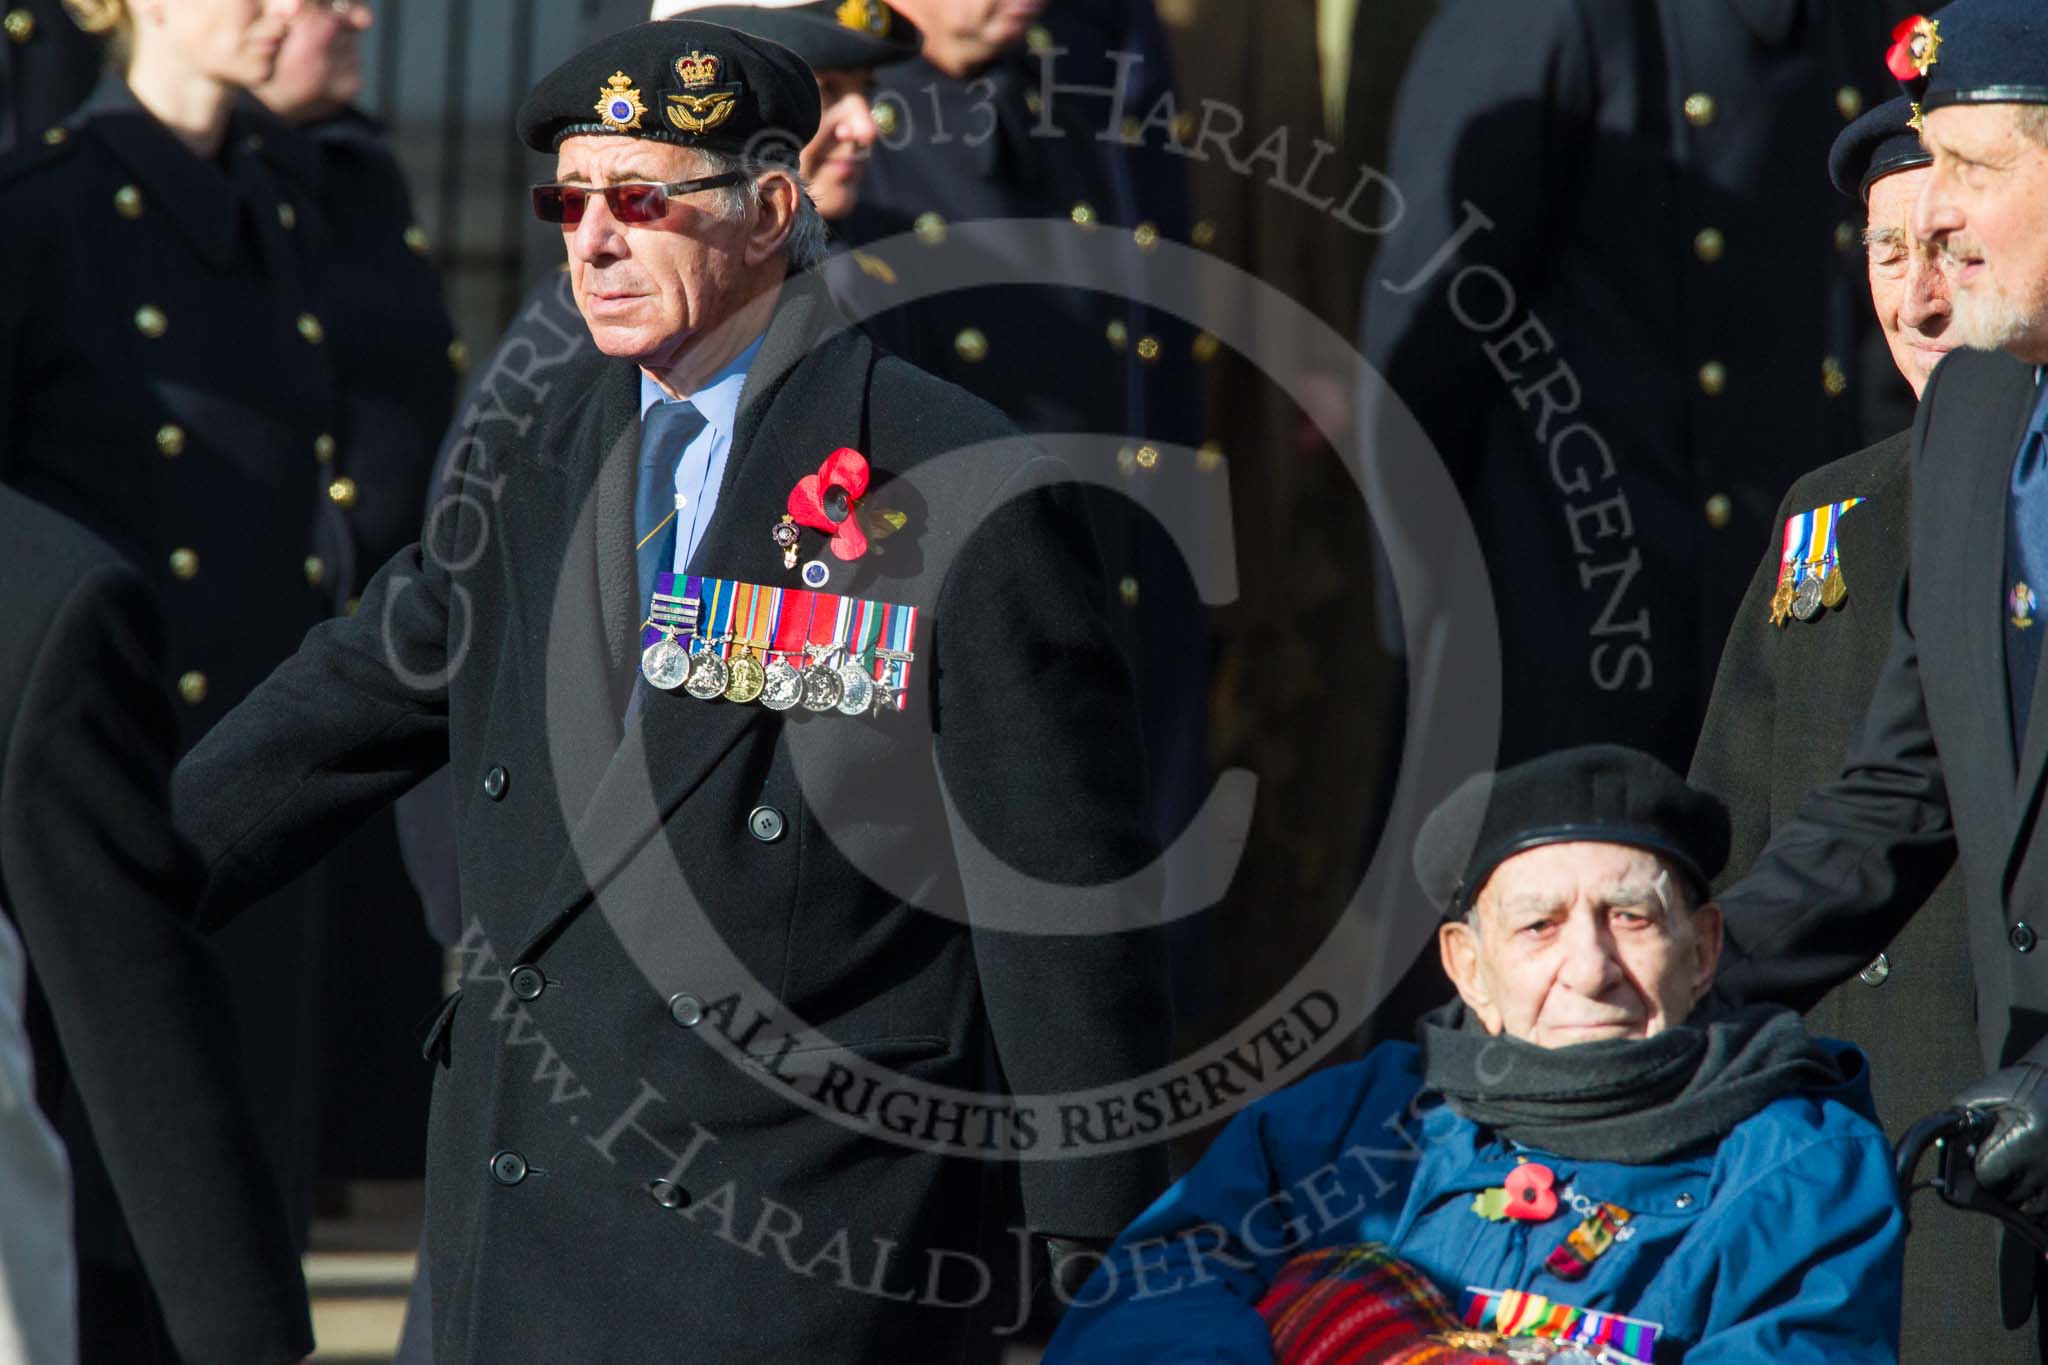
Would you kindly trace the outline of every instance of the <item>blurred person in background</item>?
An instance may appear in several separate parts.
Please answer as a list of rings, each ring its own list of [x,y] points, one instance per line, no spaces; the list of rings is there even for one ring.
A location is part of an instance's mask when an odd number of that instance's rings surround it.
[[[294,156],[290,131],[243,91],[271,78],[298,0],[74,0],[74,13],[106,38],[111,65],[89,102],[57,129],[0,161],[0,244],[23,267],[0,297],[0,481],[82,524],[124,556],[164,601],[167,665],[181,753],[290,652],[331,606],[308,561],[324,542],[321,519],[348,519],[332,470],[347,420],[310,238],[319,203]],[[317,1136],[318,874],[279,891],[273,913],[254,915],[219,938],[264,1133],[293,1224],[303,1238]],[[77,1195],[84,1358],[131,1364],[169,1357],[169,1347],[75,1095],[61,1105]]]
[[[0,154],[43,135],[84,102],[96,82],[104,59],[98,42],[73,21],[63,0],[13,0],[0,18]]]

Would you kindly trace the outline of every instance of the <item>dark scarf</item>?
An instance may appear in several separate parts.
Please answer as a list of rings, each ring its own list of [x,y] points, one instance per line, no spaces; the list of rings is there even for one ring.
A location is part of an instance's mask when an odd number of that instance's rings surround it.
[[[1549,1049],[1501,1035],[1489,1036],[1455,1003],[1423,1017],[1418,1027],[1425,1087],[1444,1095],[1455,1112],[1516,1142],[1575,1160],[1651,1164],[1721,1137],[1776,1098],[1797,1089],[1834,1086],[1843,1080],[1839,1067],[1809,1040],[1797,1014],[1779,1006],[1752,1006],[1706,1023],[1673,1027],[1644,1040],[1620,1039]]]

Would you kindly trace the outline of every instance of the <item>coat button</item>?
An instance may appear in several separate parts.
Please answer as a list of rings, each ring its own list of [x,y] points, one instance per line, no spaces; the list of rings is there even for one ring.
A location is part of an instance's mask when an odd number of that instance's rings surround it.
[[[1704,516],[1710,528],[1718,530],[1726,528],[1732,519],[1732,500],[1725,493],[1715,493],[1707,498],[1704,505]]]
[[[1126,576],[1120,580],[1118,587],[1119,599],[1126,608],[1133,608],[1137,606],[1140,598],[1140,585],[1136,577]]]
[[[170,570],[176,578],[186,581],[193,579],[199,571],[199,557],[197,552],[187,547],[180,547],[172,551],[169,557]]]
[[[1158,360],[1162,352],[1161,343],[1157,337],[1151,336],[1145,336],[1138,341],[1136,351],[1140,359],[1147,363],[1153,363]]]
[[[482,789],[487,798],[493,801],[502,800],[508,788],[509,776],[507,771],[503,766],[494,765],[487,772],[482,780]]]
[[[1127,348],[1129,337],[1127,324],[1122,319],[1112,319],[1107,325],[1105,334],[1112,349],[1121,352]]]
[[[205,674],[196,670],[183,673],[177,682],[177,689],[180,696],[187,704],[198,705],[205,700],[208,690],[208,681]]]
[[[1844,85],[1835,92],[1835,102],[1838,112],[1845,121],[1852,121],[1860,115],[1864,106],[1863,96],[1855,86]]]
[[[1093,206],[1085,202],[1077,202],[1070,211],[1070,218],[1073,224],[1084,229],[1091,229],[1097,225],[1097,215]]]
[[[277,214],[280,225],[286,231],[294,231],[298,221],[295,206],[287,202],[280,202],[277,207]]]
[[[174,424],[164,424],[158,430],[155,437],[156,447],[165,458],[175,458],[183,453],[186,443],[186,435],[182,428]]]
[[[1199,332],[1191,344],[1191,354],[1197,363],[1206,364],[1212,362],[1220,354],[1221,342],[1216,336],[1207,332]]]
[[[987,357],[989,344],[984,333],[974,328],[962,329],[956,337],[956,351],[962,359],[970,363],[978,363]]]
[[[316,437],[313,448],[316,461],[323,464],[331,462],[337,451],[337,440],[329,433],[322,433]]]
[[[662,1178],[651,1181],[647,1187],[651,1198],[664,1209],[677,1210],[687,1207],[690,1202],[690,1197],[686,1190],[669,1180]]]
[[[298,315],[295,326],[299,334],[308,344],[319,345],[324,339],[324,327],[315,315],[309,312]]]
[[[15,44],[23,44],[31,40],[35,33],[36,21],[33,13],[25,8],[12,10],[5,15],[4,24],[6,34]]]
[[[505,1150],[493,1155],[490,1164],[490,1171],[493,1179],[505,1187],[515,1186],[523,1181],[529,1173],[528,1162],[516,1151]]]
[[[144,305],[134,313],[134,325],[143,336],[152,340],[161,338],[167,330],[168,322],[166,314],[161,310],[151,305]]]
[[[1683,103],[1683,113],[1688,122],[1696,127],[1706,127],[1714,121],[1718,112],[1717,102],[1712,96],[1703,92],[1697,92],[1687,96]]]
[[[698,998],[688,993],[678,993],[670,998],[668,1003],[669,1013],[673,1021],[678,1025],[685,1028],[692,1028],[698,1025],[703,1017],[702,1003]]]
[[[2009,933],[2009,941],[2014,950],[2022,954],[2030,953],[2035,947],[2037,940],[2036,932],[2026,922],[2022,921],[2013,925]]]
[[[509,976],[509,985],[515,997],[522,1001],[531,1001],[540,997],[546,984],[543,972],[530,965],[524,965],[514,969]]]
[[[760,842],[771,843],[779,839],[785,831],[785,818],[781,812],[769,806],[756,807],[748,816],[748,831]]]
[[[358,488],[353,478],[343,477],[331,482],[327,490],[329,498],[337,507],[346,510],[355,506],[358,496]]]
[[[1702,393],[1709,397],[1718,397],[1725,391],[1728,375],[1725,365],[1717,361],[1710,361],[1700,367],[1698,374],[1698,383]]]
[[[1044,24],[1034,24],[1026,31],[1026,47],[1033,54],[1042,55],[1051,51],[1054,46],[1054,39],[1049,29]]]
[[[68,132],[63,126],[54,126],[44,130],[43,139],[46,145],[60,145],[68,140]]]
[[[946,222],[942,215],[934,211],[927,211],[919,215],[913,222],[913,232],[920,242],[928,246],[935,246],[944,241],[946,234]]]
[[[899,121],[895,103],[885,100],[875,104],[872,109],[871,116],[878,134],[883,138],[892,137],[898,129]]]
[[[1859,979],[1867,986],[1875,988],[1882,985],[1887,981],[1891,971],[1891,966],[1887,953],[1880,952],[1859,974]]]
[[[1205,219],[1196,221],[1191,231],[1190,240],[1196,248],[1207,249],[1212,248],[1217,239],[1217,228],[1213,222]]]
[[[1156,247],[1160,234],[1156,225],[1148,221],[1140,223],[1133,231],[1133,243],[1141,250],[1149,251]]]
[[[1831,356],[1824,358],[1822,365],[1822,381],[1824,393],[1830,398],[1842,396],[1848,386],[1847,377],[1839,360]]]
[[[430,253],[431,245],[430,238],[424,229],[415,223],[407,227],[401,236],[406,247],[417,255],[425,256]]]
[[[465,342],[459,339],[450,342],[447,348],[447,356],[452,369],[459,374],[469,371],[471,361],[470,353]]]
[[[117,213],[122,217],[129,220],[139,219],[142,215],[144,207],[143,196],[139,188],[132,184],[125,184],[116,191],[113,201]]]
[[[1718,228],[1708,227],[1697,232],[1693,243],[1696,256],[1702,263],[1712,264],[1718,262],[1724,256],[1726,243],[1724,234]]]
[[[324,579],[326,565],[323,558],[317,555],[305,557],[304,564],[304,570],[306,579],[309,586],[318,587]]]

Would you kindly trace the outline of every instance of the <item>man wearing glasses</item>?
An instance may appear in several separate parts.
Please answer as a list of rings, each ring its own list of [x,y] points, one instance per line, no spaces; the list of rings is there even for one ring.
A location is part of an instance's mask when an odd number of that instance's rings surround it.
[[[612,1359],[931,1361],[993,1359],[1039,1243],[1106,1240],[1165,1183],[1160,1154],[1103,1136],[1066,1142],[1058,1097],[1135,1077],[1165,1062],[1169,1027],[1134,700],[1100,611],[1099,565],[1065,475],[983,404],[883,353],[836,314],[814,275],[824,230],[792,165],[819,125],[818,84],[802,62],[772,42],[677,19],[603,40],[541,80],[518,115],[522,139],[559,161],[533,205],[562,229],[571,285],[596,351],[535,378],[548,392],[533,420],[511,431],[477,425],[422,536],[373,579],[355,615],[326,623],[180,770],[181,809],[213,872],[204,917],[225,919],[443,762],[454,771],[460,805],[463,984],[426,1033],[436,1086],[428,1146],[428,1235],[437,1362]]]

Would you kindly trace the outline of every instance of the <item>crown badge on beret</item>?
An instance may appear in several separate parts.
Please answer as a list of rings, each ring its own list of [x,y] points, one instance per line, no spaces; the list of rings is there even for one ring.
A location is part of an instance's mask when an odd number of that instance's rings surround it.
[[[1924,16],[1912,16],[1902,21],[1893,31],[1893,42],[1886,55],[1886,67],[1897,80],[1908,83],[1924,79],[1937,62],[1941,40],[1938,21]]]
[[[879,0],[843,0],[836,12],[837,21],[845,28],[882,37],[888,36],[891,23],[888,8]]]
[[[720,59],[693,49],[675,61],[674,68],[685,93],[668,95],[665,113],[672,126],[685,133],[702,134],[717,128],[732,117],[743,85],[736,80],[716,89],[720,71]]]
[[[640,92],[623,72],[616,72],[609,79],[594,109],[607,127],[622,132],[640,128],[646,109]]]

